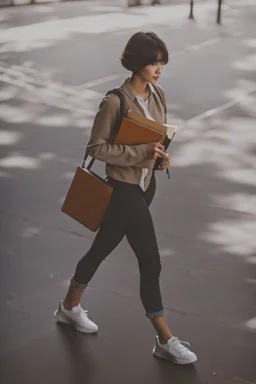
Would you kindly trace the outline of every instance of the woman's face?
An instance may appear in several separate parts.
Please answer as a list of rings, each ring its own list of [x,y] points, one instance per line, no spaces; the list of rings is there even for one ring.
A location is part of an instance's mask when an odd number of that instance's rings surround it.
[[[146,66],[137,72],[136,74],[140,76],[143,80],[152,84],[156,83],[158,80],[163,70],[163,65],[164,65],[161,61],[157,61],[156,63]]]

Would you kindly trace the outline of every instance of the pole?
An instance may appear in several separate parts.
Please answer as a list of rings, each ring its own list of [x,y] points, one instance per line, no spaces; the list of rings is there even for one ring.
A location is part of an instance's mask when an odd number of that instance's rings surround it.
[[[190,12],[189,19],[190,19],[194,20],[193,9],[194,5],[194,1],[192,0],[190,0]]]
[[[217,19],[217,23],[220,24],[221,24],[221,14],[222,0],[218,0],[218,4]]]

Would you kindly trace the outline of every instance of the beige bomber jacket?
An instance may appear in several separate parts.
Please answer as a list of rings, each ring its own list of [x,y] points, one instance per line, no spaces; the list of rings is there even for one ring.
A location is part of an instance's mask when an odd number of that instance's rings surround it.
[[[155,162],[152,158],[152,154],[149,153],[149,144],[142,144],[134,146],[130,146],[110,143],[109,139],[111,131],[120,112],[120,101],[117,95],[111,94],[104,97],[100,108],[95,117],[89,141],[86,149],[88,154],[93,157],[106,163],[106,175],[116,180],[134,184],[140,184],[141,177],[143,168],[147,168],[148,172],[145,181],[145,189],[147,189],[151,178]],[[162,98],[161,99],[151,84],[148,84],[150,92],[148,108],[150,113],[154,120],[162,124],[166,124],[165,108],[162,101],[166,102],[163,90],[160,86],[156,86]],[[140,115],[145,116],[143,109],[139,104],[129,82],[129,77],[118,89],[124,94],[124,102],[126,112],[129,110]]]

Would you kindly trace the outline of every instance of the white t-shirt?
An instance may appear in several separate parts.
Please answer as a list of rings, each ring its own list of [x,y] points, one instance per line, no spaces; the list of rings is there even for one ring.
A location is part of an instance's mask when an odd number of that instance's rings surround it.
[[[143,109],[145,114],[148,119],[155,121],[151,115],[149,111],[148,104],[149,99],[145,100],[137,96],[136,98],[138,102]],[[145,179],[147,175],[148,171],[148,169],[144,168],[142,170],[142,174],[140,182],[140,186],[145,192]]]

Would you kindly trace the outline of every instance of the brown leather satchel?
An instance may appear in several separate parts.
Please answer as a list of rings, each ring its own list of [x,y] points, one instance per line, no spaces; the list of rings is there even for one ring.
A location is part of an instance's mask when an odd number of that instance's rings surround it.
[[[103,220],[110,202],[113,189],[108,183],[107,181],[92,171],[91,168],[95,160],[93,157],[86,169],[85,164],[88,157],[86,153],[84,159],[82,166],[77,168],[73,179],[61,210],[63,212],[87,228],[92,231],[97,231]],[[110,141],[113,141],[124,115],[124,100],[120,91],[113,89],[108,93],[114,93],[120,98],[120,115],[115,124],[111,133]]]
[[[112,192],[113,188],[108,184],[106,180],[90,170],[91,161],[87,168],[84,168],[84,164],[87,157],[86,156],[82,167],[77,167],[74,177],[61,210],[63,212],[87,228],[92,231],[97,231],[97,230],[102,222],[111,199]]]

